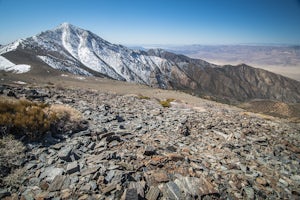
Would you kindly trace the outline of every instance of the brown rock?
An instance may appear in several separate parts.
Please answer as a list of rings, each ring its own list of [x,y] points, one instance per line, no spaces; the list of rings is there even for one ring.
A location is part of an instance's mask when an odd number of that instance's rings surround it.
[[[60,192],[61,196],[60,195],[61,199],[65,200],[70,198],[72,193],[71,194],[71,190],[69,189],[65,189]]]
[[[169,180],[168,174],[164,171],[160,171],[152,173],[152,175],[151,175],[156,182],[159,183],[164,182],[168,182]]]
[[[80,196],[78,200],[85,200],[89,199],[89,195],[87,194],[82,195],[81,198]]]
[[[50,192],[45,192],[47,191],[43,192],[35,196],[35,199],[38,200],[43,200],[48,199],[49,193]]]
[[[116,189],[117,187],[117,185],[113,184],[111,184],[106,187],[102,189],[102,193],[105,194],[106,194]]]
[[[153,156],[150,161],[150,164],[153,165],[157,165],[161,164],[165,161],[166,161],[167,158],[164,156]]]
[[[257,179],[256,177],[256,182],[261,185],[266,186],[267,184],[267,183],[266,179],[262,178],[263,177],[258,177]]]
[[[41,181],[40,184],[40,188],[43,190],[47,190],[49,186],[49,184],[45,181]]]
[[[175,153],[169,153],[166,155],[169,160],[173,161],[177,162],[175,161],[180,161],[184,160],[184,157],[182,155]]]

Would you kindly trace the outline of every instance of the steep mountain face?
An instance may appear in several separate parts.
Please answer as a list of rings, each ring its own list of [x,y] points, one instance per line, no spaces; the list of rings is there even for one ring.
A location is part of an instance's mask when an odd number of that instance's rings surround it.
[[[210,96],[217,100],[232,103],[236,101],[241,102],[253,99],[269,99],[287,102],[299,102],[300,98],[300,82],[285,77],[262,69],[255,68],[242,64],[235,66],[228,65],[224,66],[220,66],[214,65],[202,60],[196,59],[192,59],[188,57],[164,51],[160,52],[151,51],[148,52],[152,55],[156,55],[174,62],[181,68],[190,79],[196,82],[196,87],[192,90],[188,91],[196,94],[206,96]]]
[[[148,55],[142,52],[132,50],[120,45],[115,45],[108,42],[96,35],[88,31],[79,28],[67,23],[64,23],[53,30],[43,32],[35,36],[23,40],[19,40],[0,49],[0,54],[4,54],[13,51],[23,51],[34,55],[39,59],[53,68],[77,74],[90,76],[99,73],[103,74],[114,79],[139,83],[156,86],[163,88],[169,88],[168,81],[172,66],[173,63],[169,62],[165,59]]]
[[[31,62],[42,63],[56,69],[82,75],[93,76],[106,76],[114,79],[144,84],[155,87],[171,89],[177,89],[202,96],[210,96],[218,100],[224,100],[228,102],[245,101],[253,99],[267,99],[278,100],[288,102],[300,102],[300,83],[276,74],[244,65],[234,66],[218,66],[199,59],[192,59],[188,57],[171,53],[160,49],[150,50],[148,52],[130,49],[121,45],[112,44],[104,40],[91,32],[74,26],[67,23],[64,23],[55,29],[43,32],[35,36],[22,40],[18,40],[13,43],[0,48],[0,55],[13,61],[31,58]]]

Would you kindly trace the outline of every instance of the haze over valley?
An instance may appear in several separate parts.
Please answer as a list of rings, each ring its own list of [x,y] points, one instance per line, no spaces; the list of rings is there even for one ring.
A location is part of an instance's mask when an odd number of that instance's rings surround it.
[[[257,68],[261,68],[275,73],[280,74],[299,81],[300,79],[300,46],[282,45],[214,45],[185,45],[179,46],[169,45],[151,45],[151,48],[155,47],[160,48],[166,49],[172,52],[182,54],[191,57],[191,58],[202,59],[215,64],[220,65],[229,65],[227,64],[235,65],[243,63]],[[150,48],[146,44],[145,48]]]

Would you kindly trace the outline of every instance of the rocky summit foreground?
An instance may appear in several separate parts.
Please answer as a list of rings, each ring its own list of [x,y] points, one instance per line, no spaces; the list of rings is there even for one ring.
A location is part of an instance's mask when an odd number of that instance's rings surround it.
[[[88,122],[89,126],[87,130],[72,134],[65,133],[63,137],[55,138],[47,137],[48,143],[42,142],[27,145],[26,155],[20,165],[24,170],[20,186],[7,186],[0,190],[0,198],[15,199],[145,199],[153,200],[160,199],[300,199],[300,173],[300,128],[299,124],[291,124],[278,119],[266,119],[261,116],[255,115],[236,108],[200,99],[197,107],[184,103],[177,99],[171,103],[171,107],[162,107],[157,99],[134,95],[120,95],[95,91],[48,88],[33,89],[4,86],[1,96],[9,94],[18,97],[27,96],[31,93],[49,103],[54,104],[67,104],[80,111]]]

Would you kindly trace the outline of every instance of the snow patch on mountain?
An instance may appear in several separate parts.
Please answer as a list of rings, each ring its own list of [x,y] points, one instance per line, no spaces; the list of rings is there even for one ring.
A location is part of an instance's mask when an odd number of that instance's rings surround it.
[[[0,56],[0,70],[9,71],[13,71],[11,72],[19,74],[21,73],[25,73],[29,71],[30,71],[31,66],[29,65],[23,64],[19,64],[17,65],[11,62],[7,59],[2,56]]]
[[[1,55],[8,52],[16,50],[18,46],[22,43],[23,40],[21,39],[19,39],[14,42],[10,44],[3,46],[1,46],[0,51],[0,55]]]
[[[45,63],[51,67],[57,69],[70,72],[75,74],[88,75],[88,76],[93,75],[93,72],[103,74],[115,79],[131,82],[135,82],[150,85],[153,83],[158,84],[162,87],[165,87],[166,79],[171,67],[175,65],[166,59],[151,55],[147,55],[147,53],[142,51],[135,51],[121,45],[111,44],[95,34],[67,23],[63,23],[55,29],[42,32],[35,36],[28,38],[23,41],[20,47],[17,42],[9,48],[6,49],[5,52],[21,47],[20,49],[29,50]],[[2,46],[0,49],[4,51]]]
[[[71,67],[62,63],[64,62],[62,61],[52,57],[46,56],[36,56],[39,58],[45,63],[51,67],[55,69],[60,69],[58,70],[69,72],[74,74],[81,75],[92,76],[92,74],[85,70],[74,65]]]

